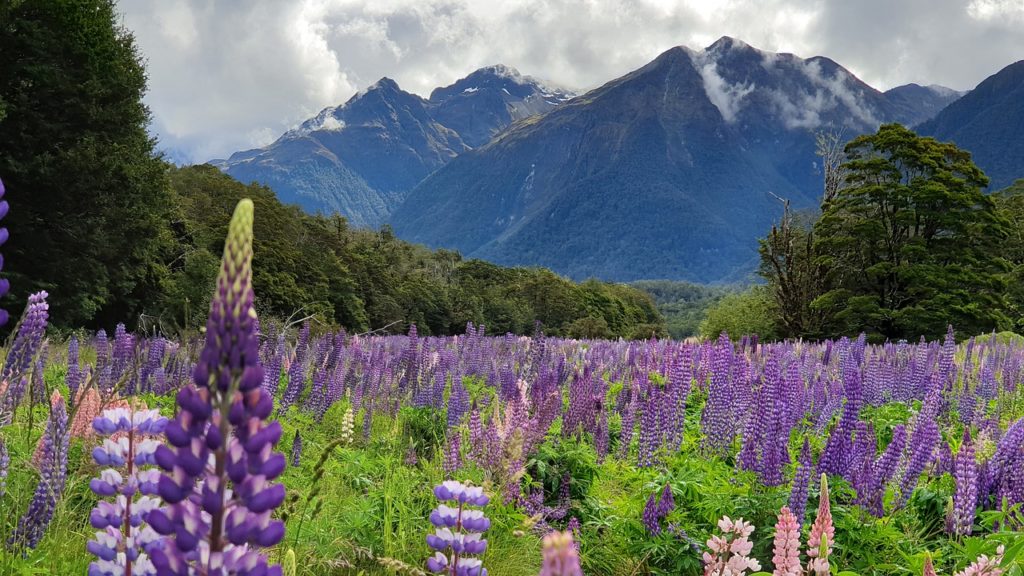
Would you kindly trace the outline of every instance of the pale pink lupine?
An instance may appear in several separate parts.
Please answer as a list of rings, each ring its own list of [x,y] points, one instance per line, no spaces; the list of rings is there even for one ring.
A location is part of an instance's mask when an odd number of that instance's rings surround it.
[[[926,556],[925,559],[922,572],[922,576],[937,576],[933,563],[930,556]]]
[[[808,540],[808,555],[811,559],[808,564],[807,571],[818,576],[827,576],[829,572],[828,558],[832,551],[835,531],[831,514],[827,478],[824,472],[821,476],[821,489],[817,516],[812,526]]]
[[[999,566],[1002,561],[1002,556],[1005,551],[1004,546],[999,546],[997,550],[996,555],[991,558],[985,555],[979,556],[977,560],[962,571],[955,574],[955,576],[1000,576],[1004,573]]]
[[[775,567],[772,576],[800,576],[802,570],[800,558],[800,526],[790,509],[785,506],[779,511],[774,542],[774,548],[773,563]]]
[[[713,536],[706,542],[710,551],[703,554],[703,558],[705,565],[704,576],[743,576],[748,571],[759,571],[761,567],[758,561],[747,556],[752,549],[753,545],[749,538],[754,530],[754,526],[740,518],[734,521],[726,516],[719,521],[718,526],[723,531],[723,536]]]

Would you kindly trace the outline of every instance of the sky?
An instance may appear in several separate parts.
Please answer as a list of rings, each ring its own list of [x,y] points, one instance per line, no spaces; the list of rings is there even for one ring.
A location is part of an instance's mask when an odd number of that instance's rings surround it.
[[[911,82],[969,89],[991,74],[1024,57],[1024,0],[319,0],[119,0],[124,25],[133,32],[150,74],[146,101],[153,114],[153,132],[172,161],[199,163],[272,142],[282,133],[327,107],[339,105],[383,76],[394,78],[403,89],[426,97],[434,87],[446,85],[483,66],[500,63],[558,86],[584,91],[642,66],[669,48],[681,45],[699,49],[728,34],[763,50],[830,57],[874,87],[884,89]]]

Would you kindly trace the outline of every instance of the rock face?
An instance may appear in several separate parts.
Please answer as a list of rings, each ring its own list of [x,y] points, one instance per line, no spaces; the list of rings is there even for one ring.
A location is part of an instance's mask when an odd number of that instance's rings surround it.
[[[991,178],[989,190],[996,190],[1007,187],[1016,179],[1024,177],[1024,111],[1024,59],[1008,66],[983,81],[973,90],[941,111],[938,115],[918,127],[919,133],[932,136],[943,141],[950,141],[971,152],[975,162]]]
[[[341,106],[326,109],[265,148],[234,153],[229,159],[210,162],[243,182],[257,181],[272,187],[284,202],[295,203],[312,212],[342,213],[356,226],[379,226],[417,183],[460,153],[485,142],[511,122],[548,111],[572,96],[567,91],[552,89],[505,66],[493,66],[479,70],[448,87],[435,89],[429,101],[402,90],[393,80],[385,77]]]
[[[815,154],[815,130],[832,129],[852,138],[887,121],[906,120],[916,108],[868,86],[832,60],[819,57],[807,59],[759,50],[726,36],[700,52],[681,47],[670,49],[651,63],[540,116],[517,122],[485,145],[465,153],[421,182],[389,219],[399,235],[412,241],[458,249],[468,255],[502,263],[546,266],[576,279],[592,276],[624,281],[656,277],[707,282],[734,279],[751,271],[756,263],[756,240],[768,230],[782,208],[775,196],[789,198],[797,208],[816,205],[822,179]]]

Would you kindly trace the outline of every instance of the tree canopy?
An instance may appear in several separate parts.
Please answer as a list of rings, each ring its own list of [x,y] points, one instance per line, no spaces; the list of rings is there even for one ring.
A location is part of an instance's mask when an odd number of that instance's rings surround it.
[[[982,192],[989,180],[971,160],[970,154],[950,144],[919,136],[899,124],[887,124],[874,133],[856,138],[845,147],[844,182],[835,196],[824,204],[822,216],[813,226],[815,256],[825,273],[826,291],[812,303],[826,317],[826,330],[834,334],[853,334],[865,330],[874,340],[941,336],[950,322],[963,333],[978,333],[990,330],[1006,322],[1004,299],[1007,265],[999,249],[1008,225],[996,209],[994,201]]]

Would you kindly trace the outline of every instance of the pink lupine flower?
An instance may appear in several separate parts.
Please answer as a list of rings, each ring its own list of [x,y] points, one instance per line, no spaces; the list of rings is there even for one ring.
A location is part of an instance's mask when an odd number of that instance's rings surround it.
[[[801,572],[800,549],[800,526],[795,516],[785,505],[779,512],[774,543],[773,563],[775,567],[772,576],[800,576]]]
[[[1001,545],[997,550],[996,555],[991,558],[985,555],[979,556],[977,560],[962,571],[955,574],[955,576],[1001,576],[1004,572],[999,566],[1002,561],[1002,556],[1005,551],[1005,547]]]
[[[828,485],[826,476],[823,472],[821,476],[821,489],[817,516],[812,526],[808,540],[808,556],[812,559],[808,565],[808,571],[820,575],[827,575],[829,571],[828,557],[831,553],[834,540],[835,529],[832,520],[830,508]]]

